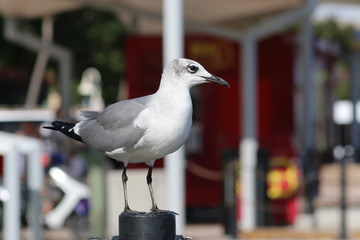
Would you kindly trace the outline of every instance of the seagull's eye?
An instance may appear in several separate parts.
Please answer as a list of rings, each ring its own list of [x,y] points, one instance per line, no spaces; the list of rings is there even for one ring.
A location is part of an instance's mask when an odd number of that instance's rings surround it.
[[[189,72],[193,74],[197,72],[199,68],[194,64],[190,64],[187,68]]]

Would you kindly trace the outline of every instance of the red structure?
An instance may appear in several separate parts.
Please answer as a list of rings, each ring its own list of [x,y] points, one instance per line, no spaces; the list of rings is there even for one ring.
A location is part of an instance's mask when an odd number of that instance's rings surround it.
[[[237,150],[241,135],[240,89],[241,85],[240,73],[241,67],[239,56],[240,51],[238,43],[207,35],[188,35],[185,41],[185,56],[199,62],[211,73],[225,79],[231,85],[231,89],[223,88],[213,85],[203,85],[194,89],[194,124],[196,128],[191,136],[189,149],[187,158],[188,164],[186,192],[187,207],[194,208],[209,208],[221,206],[222,200],[222,155],[225,151],[233,149]],[[277,156],[292,158],[294,154],[292,144],[294,131],[293,110],[293,85],[294,43],[292,35],[279,35],[260,41],[258,48],[258,123],[259,147],[268,151],[272,157]],[[161,37],[157,36],[149,37],[132,36],[127,39],[126,50],[126,78],[128,85],[129,98],[150,94],[157,90],[162,69],[162,46]]]

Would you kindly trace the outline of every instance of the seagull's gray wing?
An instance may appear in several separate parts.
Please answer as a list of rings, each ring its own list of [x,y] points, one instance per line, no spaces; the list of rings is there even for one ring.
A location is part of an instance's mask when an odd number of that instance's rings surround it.
[[[80,115],[86,119],[88,120],[95,119],[96,119],[100,112],[96,111],[80,111]]]
[[[119,148],[124,148],[130,151],[143,135],[146,130],[134,125],[134,121],[137,117],[146,107],[146,103],[149,96],[144,97],[121,101],[111,105],[106,108],[96,116],[96,118],[91,118],[96,114],[88,114],[89,119],[83,121],[80,125],[79,133],[84,142],[96,150],[102,152],[112,151]]]

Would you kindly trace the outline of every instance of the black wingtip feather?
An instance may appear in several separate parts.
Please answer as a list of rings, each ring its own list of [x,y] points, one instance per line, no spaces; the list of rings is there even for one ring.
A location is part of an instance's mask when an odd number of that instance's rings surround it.
[[[43,128],[52,130],[56,130],[56,128],[52,126],[43,126]]]
[[[81,137],[81,136],[75,133],[74,130],[75,123],[71,123],[58,121],[51,122],[52,126],[45,126],[42,128],[51,129],[49,130],[59,131],[69,137],[78,141],[83,142],[84,142]]]

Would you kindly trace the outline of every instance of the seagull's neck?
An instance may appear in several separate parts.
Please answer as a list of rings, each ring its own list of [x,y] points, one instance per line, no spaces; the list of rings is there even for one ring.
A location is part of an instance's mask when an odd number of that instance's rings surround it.
[[[187,95],[189,94],[190,86],[189,86],[182,81],[178,81],[174,80],[178,77],[177,75],[173,73],[166,72],[164,73],[163,73],[159,88],[156,94],[165,96],[167,95],[170,97],[174,96],[174,92],[176,96],[177,95],[181,96],[183,94]]]
[[[155,98],[160,105],[163,109],[167,108],[167,111],[177,110],[178,111],[192,112],[192,104],[190,94],[189,87],[183,84],[172,82],[167,81],[167,82],[162,81],[158,90],[154,95]]]
[[[158,97],[162,98],[163,100],[170,101],[173,99],[182,100],[180,99],[186,100],[184,99],[190,98],[190,92],[188,87],[183,85],[171,84],[161,84],[158,90],[155,94]]]

